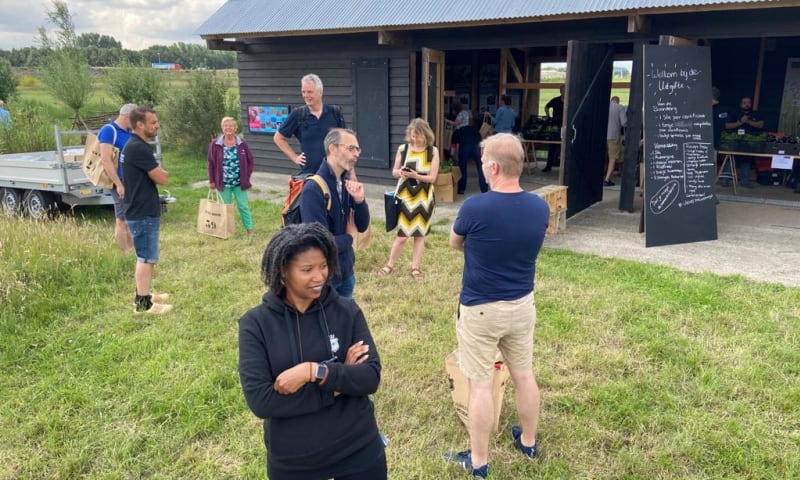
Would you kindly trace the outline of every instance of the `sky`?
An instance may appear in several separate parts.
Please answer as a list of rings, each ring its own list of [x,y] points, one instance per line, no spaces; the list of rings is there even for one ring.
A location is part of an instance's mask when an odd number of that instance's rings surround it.
[[[171,45],[178,42],[191,43],[204,43],[201,38],[193,33],[199,26],[224,4],[226,0],[66,0],[78,35],[91,32],[112,36],[122,43],[123,48],[138,51],[153,45]],[[44,26],[51,34],[56,27],[48,22],[45,11],[54,9],[50,0],[0,0],[0,49],[8,50],[30,46],[38,46],[38,26]]]

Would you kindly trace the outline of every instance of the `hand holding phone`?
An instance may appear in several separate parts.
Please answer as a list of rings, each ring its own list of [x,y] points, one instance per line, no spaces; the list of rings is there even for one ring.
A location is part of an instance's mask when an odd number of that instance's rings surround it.
[[[400,168],[402,169],[400,170],[408,172],[412,172],[415,171],[411,168],[407,166],[404,166]]]

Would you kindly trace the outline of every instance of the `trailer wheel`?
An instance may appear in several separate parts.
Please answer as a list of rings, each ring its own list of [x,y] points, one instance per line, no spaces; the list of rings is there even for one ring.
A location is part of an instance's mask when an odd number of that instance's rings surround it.
[[[0,210],[4,215],[15,216],[19,214],[21,210],[21,200],[22,196],[20,190],[11,188],[0,189]]]
[[[24,211],[27,216],[34,219],[39,219],[50,218],[57,210],[57,202],[55,197],[52,193],[35,190],[30,190],[25,193],[23,204]]]

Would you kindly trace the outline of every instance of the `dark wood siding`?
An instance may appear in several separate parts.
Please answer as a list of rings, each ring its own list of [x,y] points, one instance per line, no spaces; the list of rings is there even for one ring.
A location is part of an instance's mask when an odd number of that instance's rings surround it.
[[[272,135],[249,133],[246,124],[246,105],[289,105],[296,107],[303,104],[300,94],[300,80],[307,72],[319,75],[324,85],[323,103],[340,105],[348,127],[352,127],[354,118],[353,83],[353,61],[359,59],[388,59],[389,71],[389,138],[391,143],[388,147],[391,159],[398,145],[403,141],[405,128],[409,121],[408,95],[409,85],[408,49],[377,45],[377,34],[363,34],[294,38],[255,39],[248,43],[246,51],[238,55],[239,84],[242,109],[243,129],[256,159],[256,170],[291,174],[297,170],[274,144]],[[392,181],[388,168],[371,168],[364,166],[358,169],[359,177],[369,181],[379,181],[388,183]],[[299,152],[299,144],[293,138],[290,143]]]

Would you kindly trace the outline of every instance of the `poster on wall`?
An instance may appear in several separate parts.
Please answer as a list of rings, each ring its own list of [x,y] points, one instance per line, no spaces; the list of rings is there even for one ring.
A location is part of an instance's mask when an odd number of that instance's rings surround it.
[[[644,204],[646,247],[703,241],[717,239],[716,203],[714,193],[716,162],[713,156],[713,137],[711,103],[711,85],[710,52],[708,47],[668,46],[646,45],[644,52],[644,104],[643,108],[644,132],[645,192]]]
[[[252,105],[248,106],[248,121],[249,131],[253,133],[262,133],[273,134],[279,130],[281,126],[285,121],[289,114],[290,110],[289,106]]]

